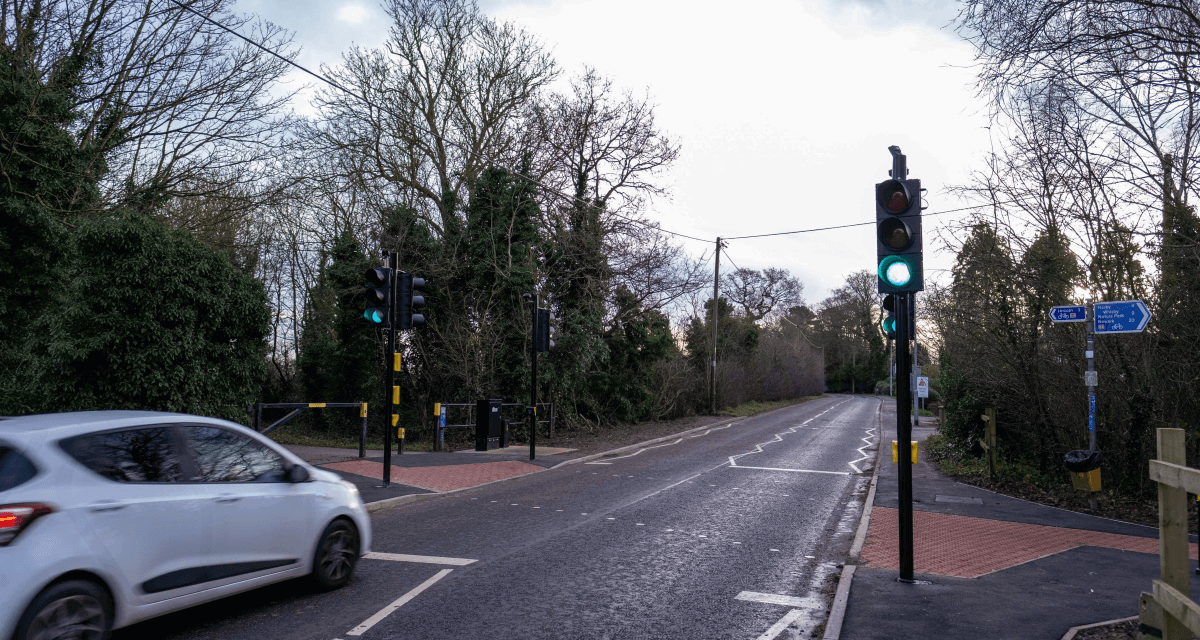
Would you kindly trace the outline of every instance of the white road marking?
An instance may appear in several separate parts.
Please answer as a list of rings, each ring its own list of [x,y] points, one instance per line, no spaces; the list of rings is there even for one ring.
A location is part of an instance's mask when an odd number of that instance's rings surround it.
[[[731,468],[776,471],[820,474],[839,475],[846,476],[853,475],[849,472],[799,469],[758,467],[749,466],[731,465]]]
[[[748,591],[743,591],[736,596],[735,599],[745,601],[769,604],[777,604],[797,608],[803,608],[811,605],[811,600],[792,596],[754,592]]]
[[[729,456],[729,467],[738,467],[736,459],[749,455],[763,452],[762,446],[776,442],[783,442],[782,435],[796,433],[796,429],[802,428],[803,426],[829,412],[850,400],[845,400],[834,405],[799,425],[788,428],[788,431],[774,434],[774,440],[761,443],[755,445],[755,450],[740,454]]]
[[[361,556],[366,559],[370,559],[403,562],[407,562],[444,565],[463,566],[478,562],[474,559],[472,559],[400,554],[377,552],[372,552]]]
[[[443,569],[433,576],[375,614],[346,634],[350,636],[360,636],[386,617],[447,575],[453,570]]]
[[[872,445],[871,444],[871,439],[875,437],[872,433],[876,429],[873,427],[866,430],[867,436],[861,439],[866,443],[864,446],[857,449],[861,457],[848,463],[858,474],[862,474],[863,472],[857,465],[856,463],[869,459],[871,457],[863,450]]]
[[[701,437],[709,434],[714,431],[725,429],[740,423],[741,422],[734,422],[723,426],[711,428],[701,433],[681,437],[672,442],[664,443],[645,447],[627,455],[613,457],[604,462],[596,461],[584,463],[590,465],[605,465],[612,464],[612,461],[633,457],[638,455],[643,452],[651,449],[674,445],[679,443],[686,439]]]
[[[797,619],[803,615],[803,610],[797,609],[793,609],[773,625],[765,632],[756,639],[759,640],[773,640]]]

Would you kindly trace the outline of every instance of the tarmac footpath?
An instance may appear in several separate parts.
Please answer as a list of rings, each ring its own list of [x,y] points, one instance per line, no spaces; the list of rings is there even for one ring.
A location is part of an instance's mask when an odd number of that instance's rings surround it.
[[[899,583],[897,466],[891,462],[889,442],[896,439],[894,403],[885,403],[876,489],[860,557],[850,559],[855,566],[840,629],[829,629],[825,637],[849,640],[890,639],[1060,639],[1074,627],[1138,615],[1138,598],[1160,574],[1157,529],[1054,508],[1000,495],[957,482],[935,471],[926,457],[924,441],[935,429],[923,425],[913,430],[913,439],[921,441],[919,463],[913,466],[914,558],[916,584]],[[1200,593],[1200,579],[1192,572],[1192,593]],[[1197,558],[1196,543],[1191,543],[1191,558]]]

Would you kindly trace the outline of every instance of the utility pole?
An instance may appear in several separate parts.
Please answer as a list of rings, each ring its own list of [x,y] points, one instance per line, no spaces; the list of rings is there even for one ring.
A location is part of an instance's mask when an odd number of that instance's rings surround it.
[[[531,355],[531,378],[530,401],[531,406],[530,413],[530,445],[529,460],[535,460],[535,446],[537,422],[537,385],[538,341],[541,330],[539,319],[540,312],[539,305],[539,295],[535,291],[532,295],[532,306],[533,347]]]
[[[715,415],[717,410],[716,390],[717,382],[716,376],[719,303],[719,267],[722,242],[719,236],[716,241],[712,319],[712,340],[710,375],[710,412]]]

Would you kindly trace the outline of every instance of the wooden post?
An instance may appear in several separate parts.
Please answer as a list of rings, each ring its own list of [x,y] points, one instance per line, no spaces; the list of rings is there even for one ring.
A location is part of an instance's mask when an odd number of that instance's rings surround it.
[[[981,417],[985,424],[985,430],[983,442],[982,444],[986,454],[989,476],[993,481],[996,476],[996,466],[997,461],[996,452],[996,412],[995,408],[986,408],[984,413]]]
[[[1190,562],[1188,552],[1187,525],[1187,495],[1185,489],[1168,486],[1160,482],[1158,486],[1159,504],[1160,568],[1161,580],[1186,596],[1190,596]],[[1158,460],[1182,466],[1186,465],[1185,444],[1185,433],[1183,429],[1171,428],[1158,428],[1157,433]],[[1163,640],[1190,640],[1192,634],[1181,622],[1170,615],[1164,615]]]

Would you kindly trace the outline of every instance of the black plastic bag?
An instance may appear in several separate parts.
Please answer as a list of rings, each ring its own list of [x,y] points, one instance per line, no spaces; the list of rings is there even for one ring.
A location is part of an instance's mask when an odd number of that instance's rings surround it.
[[[1091,471],[1100,467],[1101,457],[1101,452],[1097,451],[1083,450],[1074,450],[1067,453],[1065,457],[1065,465],[1069,471],[1079,473]]]

